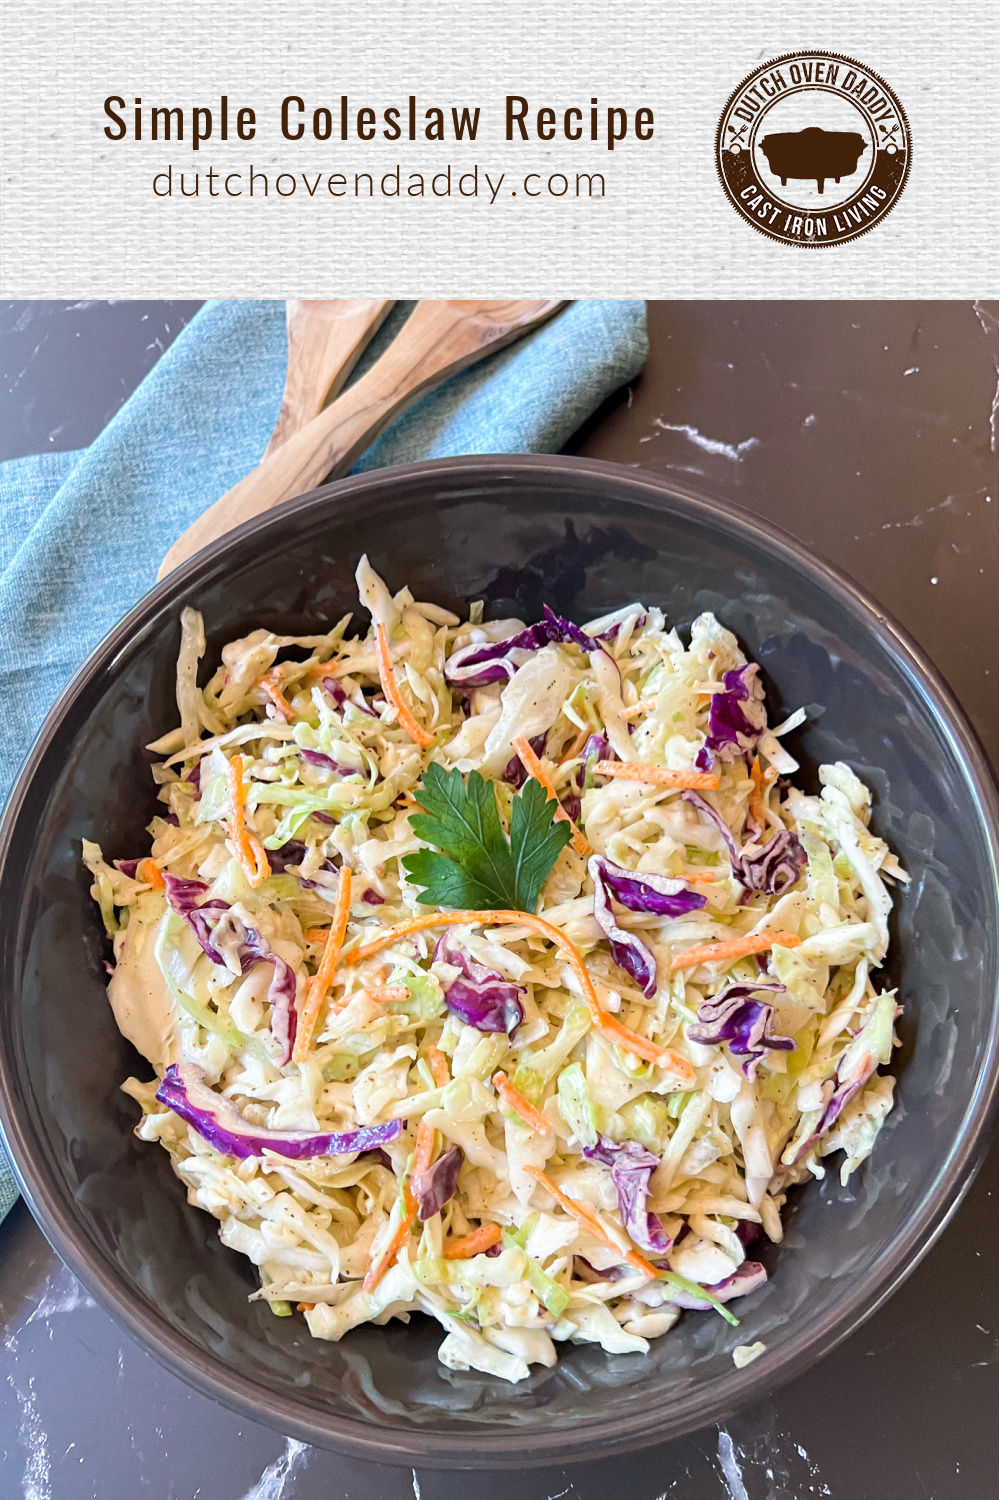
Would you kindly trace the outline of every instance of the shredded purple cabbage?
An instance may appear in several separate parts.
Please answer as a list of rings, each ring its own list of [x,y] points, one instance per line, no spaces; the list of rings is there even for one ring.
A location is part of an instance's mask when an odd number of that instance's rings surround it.
[[[575,643],[585,653],[601,649],[597,640],[584,632],[581,628],[567,618],[554,613],[548,605],[544,605],[543,610],[550,632],[550,639]]]
[[[690,889],[683,880],[630,871],[616,865],[603,856],[594,856],[590,864],[601,866],[601,874],[615,899],[628,910],[670,917],[675,917],[703,908],[707,897]],[[591,878],[597,879],[595,870],[590,868]]]
[[[339,764],[331,757],[322,752],[300,748],[299,753],[303,759],[309,764],[322,769],[332,770],[343,776],[352,776],[361,774],[356,768]]]
[[[759,1240],[764,1234],[763,1226],[759,1223],[748,1219],[739,1219],[736,1225],[735,1232],[742,1245],[747,1249]]]
[[[659,1164],[659,1158],[635,1141],[615,1142],[603,1135],[599,1135],[597,1145],[584,1148],[584,1155],[611,1168],[612,1180],[617,1191],[619,1212],[624,1227],[636,1245],[649,1253],[665,1254],[673,1244],[658,1216],[646,1209],[650,1175]]]
[[[717,825],[726,844],[733,873],[746,890],[774,895],[781,895],[796,882],[807,862],[806,853],[798,838],[791,830],[779,829],[762,849],[742,856],[734,836],[720,813],[697,791],[685,790],[681,797]]]
[[[594,882],[594,916],[608,940],[614,962],[630,976],[649,998],[655,993],[657,969],[654,955],[638,936],[623,929],[615,921],[607,886],[599,869],[595,872],[591,867],[598,864],[598,857],[593,857],[588,863]]]
[[[290,1159],[300,1160],[320,1156],[342,1156],[381,1147],[396,1139],[402,1133],[403,1121],[399,1119],[349,1132],[312,1134],[302,1131],[282,1132],[248,1124],[234,1104],[207,1086],[203,1070],[192,1064],[174,1064],[167,1068],[155,1097],[193,1127],[206,1142],[221,1153],[243,1159],[262,1155],[266,1149]]]
[[[327,676],[322,679],[321,687],[333,698],[336,705],[340,707],[349,702],[360,711],[373,718],[379,718],[378,714],[368,705],[359,689],[356,696],[349,696],[336,678]]]
[[[767,724],[763,689],[757,678],[758,665],[752,662],[723,674],[724,692],[713,694],[709,708],[709,721],[705,746],[723,761],[733,762],[755,747]]]
[[[606,1281],[614,1282],[633,1273],[623,1265],[614,1265],[602,1271],[597,1271],[585,1257],[578,1255],[574,1255],[573,1262],[574,1273],[578,1279],[591,1283]]]
[[[445,678],[451,685],[472,688],[509,680],[532,653],[551,643],[573,642],[586,652],[599,649],[599,644],[567,618],[557,615],[545,604],[544,620],[512,636],[497,642],[475,643],[462,647],[451,655],[445,666]]]
[[[817,1141],[830,1130],[846,1106],[861,1090],[877,1070],[879,1060],[869,1053],[864,1055],[864,1066],[851,1076],[845,1075],[843,1069],[844,1060],[849,1054],[849,1049],[841,1057],[835,1074],[836,1086],[815,1128],[799,1147],[795,1156],[795,1162],[800,1161]]]
[[[589,737],[584,746],[581,758],[581,770],[582,776],[581,791],[588,789],[596,782],[596,774],[594,768],[597,762],[608,757],[609,753],[609,745],[605,736],[600,733],[594,733]]]
[[[190,771],[186,773],[183,779],[195,785],[200,793],[201,788],[202,770],[207,757],[202,756],[196,762]]]
[[[458,968],[462,971],[443,992],[447,1008],[464,1022],[483,1032],[505,1032],[512,1037],[523,1019],[524,1011],[519,996],[524,992],[522,987],[504,980],[500,974],[474,961],[463,949],[451,943],[446,933],[438,942],[435,949],[435,960]]]
[[[807,863],[807,855],[795,833],[782,828],[758,851],[741,857],[737,876],[749,890],[779,896],[796,883]]]
[[[575,790],[570,790],[568,794],[564,792],[559,798],[560,804],[569,818],[576,823],[580,817],[582,809],[582,801],[580,796]]]
[[[593,638],[597,641],[615,641],[625,620],[621,618],[605,630],[599,633]],[[633,629],[640,630],[645,626],[648,616],[643,612],[637,616]]]
[[[459,1173],[463,1158],[462,1150],[456,1145],[446,1151],[421,1174],[411,1180],[411,1188],[419,1203],[419,1220],[425,1221],[441,1210],[456,1192]]]
[[[136,879],[136,874],[138,866],[141,862],[140,858],[135,859],[115,860],[114,863],[115,868],[131,879]]]
[[[371,906],[379,906],[385,903],[385,898],[374,888],[369,886],[363,893],[361,898],[363,902]]]
[[[306,856],[307,849],[305,843],[294,839],[289,839],[279,848],[267,851],[267,855],[272,874],[277,873],[284,873],[288,865],[299,865]]]
[[[607,757],[609,753],[608,742],[603,735],[596,733],[590,736],[584,745],[580,760],[573,773],[572,779],[560,799],[561,804],[569,817],[575,822],[579,819],[582,809],[582,797],[585,790],[596,784],[596,777],[593,768],[598,761]]]
[[[277,849],[267,851],[272,873],[284,873],[289,866],[300,865],[306,856],[307,846],[302,841],[290,839]],[[319,868],[328,872],[335,872],[339,867],[336,859],[328,857],[323,860]],[[300,883],[306,888],[316,888],[319,882],[303,879]]]
[[[271,1032],[280,1049],[276,1064],[280,1068],[290,1060],[297,1024],[295,975],[290,967],[271,947],[257,930],[246,926],[232,910],[229,903],[218,899],[207,901],[201,900],[208,888],[203,881],[186,879],[164,872],[168,905],[191,929],[203,950],[213,963],[228,968],[227,959],[231,958],[241,974],[246,975],[257,962],[269,962],[275,967],[266,998],[272,1007]]]
[[[718,1283],[704,1288],[718,1302],[727,1302],[737,1297],[749,1294],[765,1284],[768,1278],[765,1268],[759,1263],[745,1261],[736,1271]],[[668,1283],[666,1289],[667,1300],[679,1308],[691,1310],[709,1310],[713,1304],[706,1299],[701,1299]]]
[[[758,1064],[768,1050],[795,1051],[795,1039],[774,1035],[770,1029],[774,1013],[773,1005],[753,998],[759,992],[785,993],[785,986],[777,982],[735,982],[727,985],[714,996],[701,1002],[697,1014],[699,1025],[690,1026],[687,1033],[690,1040],[704,1044],[727,1044],[734,1055],[746,1058],[741,1067],[748,1080],[755,1081]]]
[[[716,824],[726,844],[734,873],[738,873],[740,862],[739,846],[723,817],[712,804],[698,792],[691,790],[683,790],[682,799],[698,809],[703,815]]]
[[[706,897],[690,890],[683,882],[656,875],[638,875],[614,864],[602,856],[593,855],[588,862],[588,872],[594,884],[594,915],[609,941],[614,961],[630,975],[650,998],[656,991],[656,961],[650,949],[635,935],[620,927],[615,920],[611,905],[612,896],[629,910],[673,917],[705,907]]]
[[[499,642],[472,643],[453,652],[445,666],[445,676],[449,684],[469,689],[510,680],[521,665],[527,661],[533,652],[549,644],[551,638],[548,622],[541,622]]]

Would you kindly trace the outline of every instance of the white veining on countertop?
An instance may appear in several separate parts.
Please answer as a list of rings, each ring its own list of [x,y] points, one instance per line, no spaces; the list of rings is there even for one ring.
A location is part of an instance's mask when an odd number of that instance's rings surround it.
[[[305,1466],[313,1450],[307,1444],[287,1437],[284,1452],[268,1466],[259,1479],[241,1500],[284,1500],[292,1493],[292,1489],[285,1489],[288,1482],[293,1481],[297,1471]]]
[[[940,511],[949,510],[962,500],[971,501],[981,496],[990,499],[982,487],[973,491],[945,495],[944,499],[928,507],[906,520],[888,521],[882,524],[881,530],[897,529],[904,527],[921,527],[925,524],[924,517],[932,515]],[[971,516],[971,511],[966,510],[966,517]]]
[[[730,1500],[749,1500],[731,1436],[725,1429],[720,1428],[718,1442],[718,1459]]]
[[[25,1327],[36,1321],[46,1321],[58,1314],[73,1312],[80,1307],[93,1307],[97,1305],[66,1265],[60,1265],[55,1275],[47,1279],[44,1291],[38,1303],[25,1322]]]
[[[27,1455],[22,1482],[23,1500],[51,1500],[52,1495],[47,1436],[42,1426],[36,1403],[34,1377],[29,1377],[27,1394],[16,1384],[12,1376],[8,1375],[7,1380],[17,1399],[21,1414],[18,1438]]]
[[[735,462],[742,462],[745,453],[760,445],[760,440],[754,436],[736,444],[732,444],[706,436],[695,427],[689,424],[674,424],[665,422],[659,418],[655,418],[654,425],[662,430],[681,433],[693,444],[708,453],[726,458]]]
[[[415,1469],[411,1469],[412,1481],[412,1487],[415,1500],[421,1500],[421,1489],[418,1477]]]
[[[972,304],[974,313],[984,333],[991,337],[993,329],[993,320],[991,314],[984,308],[981,300],[975,299]]]
[[[735,1441],[730,1431],[720,1426],[716,1459],[729,1500],[750,1500],[747,1484],[768,1483],[766,1500],[832,1500],[832,1490],[822,1477],[820,1467],[809,1455],[804,1445],[776,1423],[773,1407],[751,1417],[747,1414],[737,1414],[729,1425],[736,1434]]]
[[[997,370],[998,380],[993,396],[990,420],[991,446],[991,452],[997,452],[998,424],[998,408],[1000,408],[1000,368],[994,356],[995,369]],[[978,299],[973,301],[973,311],[983,331],[991,340],[995,342],[996,321]]]
[[[19,1335],[31,1324],[39,1321],[48,1323],[51,1318],[59,1314],[75,1312],[78,1308],[91,1308],[97,1305],[65,1265],[58,1263],[55,1273],[48,1275],[37,1303],[22,1324],[4,1335],[4,1347],[11,1353],[16,1353]]]

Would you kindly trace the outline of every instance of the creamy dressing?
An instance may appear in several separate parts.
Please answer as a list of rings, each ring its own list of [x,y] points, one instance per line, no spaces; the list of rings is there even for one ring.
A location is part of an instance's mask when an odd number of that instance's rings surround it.
[[[180,1061],[181,1047],[178,1009],[155,959],[156,925],[137,919],[134,912],[117,965],[108,987],[108,996],[118,1027],[127,1040],[160,1072],[173,1063]]]

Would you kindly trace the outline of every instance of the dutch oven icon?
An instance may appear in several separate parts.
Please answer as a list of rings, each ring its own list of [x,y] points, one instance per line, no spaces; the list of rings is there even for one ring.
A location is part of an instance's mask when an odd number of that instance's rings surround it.
[[[772,173],[780,177],[782,186],[786,186],[788,178],[816,180],[819,193],[823,193],[826,180],[832,177],[838,184],[842,177],[849,177],[857,170],[858,162],[867,144],[862,135],[856,132],[831,132],[818,127],[810,127],[797,132],[786,132],[767,135],[759,143]]]

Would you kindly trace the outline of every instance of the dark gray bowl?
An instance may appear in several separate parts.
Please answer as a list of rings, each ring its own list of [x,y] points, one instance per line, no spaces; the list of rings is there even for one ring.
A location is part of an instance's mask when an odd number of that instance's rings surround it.
[[[238,531],[156,587],[97,649],[49,715],[7,810],[0,846],[0,1112],[22,1188],[45,1234],[84,1284],[146,1348],[201,1391],[305,1441],[378,1461],[445,1467],[511,1467],[604,1456],[666,1439],[720,1418],[816,1361],[888,1297],[934,1240],[968,1186],[979,1156],[995,1070],[996,922],[993,778],[954,700],[910,640],[848,580],[763,521],[631,470],[575,459],[485,457],[382,470],[323,488]],[[81,837],[97,838],[109,855],[138,855],[154,804],[143,744],[174,724],[173,679],[181,604],[205,611],[211,659],[223,643],[260,622],[284,632],[315,630],[355,605],[353,570],[362,549],[391,583],[447,605],[485,597],[492,612],[536,618],[544,601],[580,620],[637,597],[662,606],[680,627],[713,608],[765,669],[771,714],[817,705],[793,746],[810,784],[816,763],[842,757],[876,789],[875,823],[914,878],[896,902],[889,978],[905,1001],[897,1104],[870,1160],[843,1190],[835,1174],[799,1192],[782,1246],[766,1252],[772,1279],[739,1305],[738,1331],[714,1315],[690,1314],[644,1358],[573,1347],[518,1387],[444,1369],[434,1358],[441,1330],[426,1321],[357,1330],[337,1345],[310,1340],[300,1319],[280,1320],[246,1298],[254,1283],[248,1263],[220,1246],[214,1219],[188,1206],[163,1152],[132,1137],[137,1109],[117,1088],[129,1071],[150,1072],[118,1035],[105,998],[104,939],[79,858]],[[735,1370],[730,1351],[762,1338],[768,1351],[744,1371]]]

